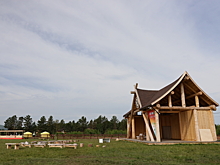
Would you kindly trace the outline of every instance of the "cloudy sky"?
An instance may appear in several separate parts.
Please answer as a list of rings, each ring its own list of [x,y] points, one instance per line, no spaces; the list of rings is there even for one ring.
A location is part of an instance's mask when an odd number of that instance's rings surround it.
[[[67,122],[71,120],[78,120],[83,115],[90,119],[103,115],[109,118],[114,114],[121,120],[124,113],[130,110],[132,97],[130,92],[137,81],[140,88],[149,89],[159,89],[177,79],[184,71],[188,71],[200,87],[216,101],[220,103],[220,18],[220,1],[210,0],[167,1],[161,0],[130,1],[126,0],[113,0],[109,1],[97,0],[88,1],[84,0],[5,0],[0,0],[0,7],[0,124],[4,124],[5,120],[12,115],[23,116],[30,115],[36,122],[43,114],[47,118],[51,115],[56,119],[63,119]],[[215,122],[220,125],[220,113],[217,109],[215,113]]]

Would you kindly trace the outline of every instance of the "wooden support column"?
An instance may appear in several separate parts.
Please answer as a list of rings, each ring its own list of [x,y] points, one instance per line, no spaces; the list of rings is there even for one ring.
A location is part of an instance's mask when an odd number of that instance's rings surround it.
[[[201,139],[199,129],[198,120],[197,109],[195,109],[193,110],[195,125],[195,129],[196,141],[201,141]],[[195,101],[196,107],[197,107],[201,106],[199,104],[199,99],[198,95],[195,95]]]
[[[198,120],[197,111],[198,110],[194,109],[193,112],[195,124],[195,129],[196,141],[201,141],[199,130]]]
[[[148,137],[150,139],[146,139],[148,142],[150,140],[151,141],[155,141],[152,133],[149,125],[149,122],[147,114],[144,113],[142,114],[145,122],[146,128],[146,138],[147,138],[147,131],[149,136]]]
[[[195,101],[196,107],[197,107],[201,106],[199,104],[199,98],[197,94],[195,97]]]
[[[148,120],[148,116],[147,113],[145,114],[144,113],[142,110],[142,116],[143,116],[145,124],[146,130],[146,141],[150,141],[149,128],[148,130],[149,127],[149,123],[147,122],[148,126],[148,128],[147,129],[146,121],[149,121]],[[147,120],[145,119],[144,116],[146,115],[147,119]]]
[[[133,116],[132,120],[131,124],[132,122],[132,139],[136,139],[135,135],[136,137],[135,132],[135,120]]]
[[[209,122],[210,120],[210,129],[212,133],[213,139],[215,141],[217,141],[216,129],[215,126],[213,112],[214,111],[210,110],[209,120],[210,118]]]
[[[135,102],[136,98],[135,94],[133,98],[132,105],[131,114],[130,114],[128,122],[130,123],[128,123],[127,132],[127,138],[131,138],[132,126],[132,122],[134,110],[136,109]]]
[[[130,118],[127,118],[127,138],[131,137],[130,136],[130,121],[129,123]]]
[[[133,111],[131,111],[131,114],[128,120],[127,134],[127,138],[131,138],[132,125]]]
[[[171,93],[168,97],[168,106],[171,107],[172,107],[172,102]]]
[[[184,86],[182,82],[181,85],[181,97],[182,107],[186,107],[185,98]]]
[[[172,91],[168,96],[168,106],[171,107],[172,107],[172,99],[171,95],[175,94],[174,93],[174,91]]]
[[[146,127],[146,141],[150,141],[150,138],[149,133]]]
[[[155,117],[156,127],[156,140],[157,142],[161,142],[160,133],[159,119],[159,115],[156,111],[155,113]]]

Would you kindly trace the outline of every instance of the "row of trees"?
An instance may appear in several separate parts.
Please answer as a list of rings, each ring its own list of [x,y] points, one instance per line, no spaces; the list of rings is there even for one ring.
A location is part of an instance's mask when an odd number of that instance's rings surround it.
[[[82,132],[86,134],[101,134],[108,133],[113,130],[121,130],[121,132],[126,132],[126,128],[127,124],[125,118],[120,121],[119,121],[116,116],[112,116],[112,117],[109,121],[105,116],[101,116],[101,115],[97,118],[93,120],[87,121],[86,116],[82,116],[76,123],[74,120],[66,123],[63,119],[59,121],[60,120],[54,120],[52,115],[47,120],[45,116],[43,116],[36,122],[33,121],[31,116],[29,115],[28,115],[24,117],[18,117],[15,115],[13,116],[8,118],[4,123],[4,127],[9,129],[10,130],[19,130],[21,129],[26,131],[35,132],[40,132],[47,131],[53,134],[59,132]]]
[[[220,135],[220,125],[215,125],[216,127],[216,131],[217,135]]]

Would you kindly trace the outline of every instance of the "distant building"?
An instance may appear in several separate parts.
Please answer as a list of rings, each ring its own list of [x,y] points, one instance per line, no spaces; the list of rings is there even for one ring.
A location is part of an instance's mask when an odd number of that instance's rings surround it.
[[[147,141],[155,141],[160,142],[164,139],[176,140],[189,141],[216,141],[217,139],[213,113],[216,109],[217,103],[200,88],[190,76],[186,71],[176,80],[170,84],[163,88],[159,90],[149,90],[139,89],[137,83],[135,86],[134,91],[132,91],[133,96],[132,109],[123,116],[127,119],[127,138],[133,138],[131,139],[142,138],[146,138]]]

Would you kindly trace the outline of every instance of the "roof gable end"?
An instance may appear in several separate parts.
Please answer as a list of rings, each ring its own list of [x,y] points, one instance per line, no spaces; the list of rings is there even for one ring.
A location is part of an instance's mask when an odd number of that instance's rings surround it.
[[[195,93],[197,91],[202,92],[202,99],[206,101],[208,105],[209,104],[213,104],[217,106],[218,106],[218,103],[216,102],[201,89],[195,82],[187,72],[184,72],[179,78],[170,84],[166,86],[158,91],[154,91],[154,93],[148,94],[148,100],[146,101],[142,101],[142,100],[146,99],[146,97],[144,98],[142,93],[140,92],[138,92],[141,101],[144,103],[141,109],[144,109],[149,106],[153,106],[154,105],[160,101],[172,92],[177,86],[181,84],[181,82],[185,81],[186,80],[191,84],[187,87],[190,88],[190,85],[194,87],[193,88],[196,90],[190,89]],[[149,90],[145,90],[146,92],[148,91],[149,93]]]

